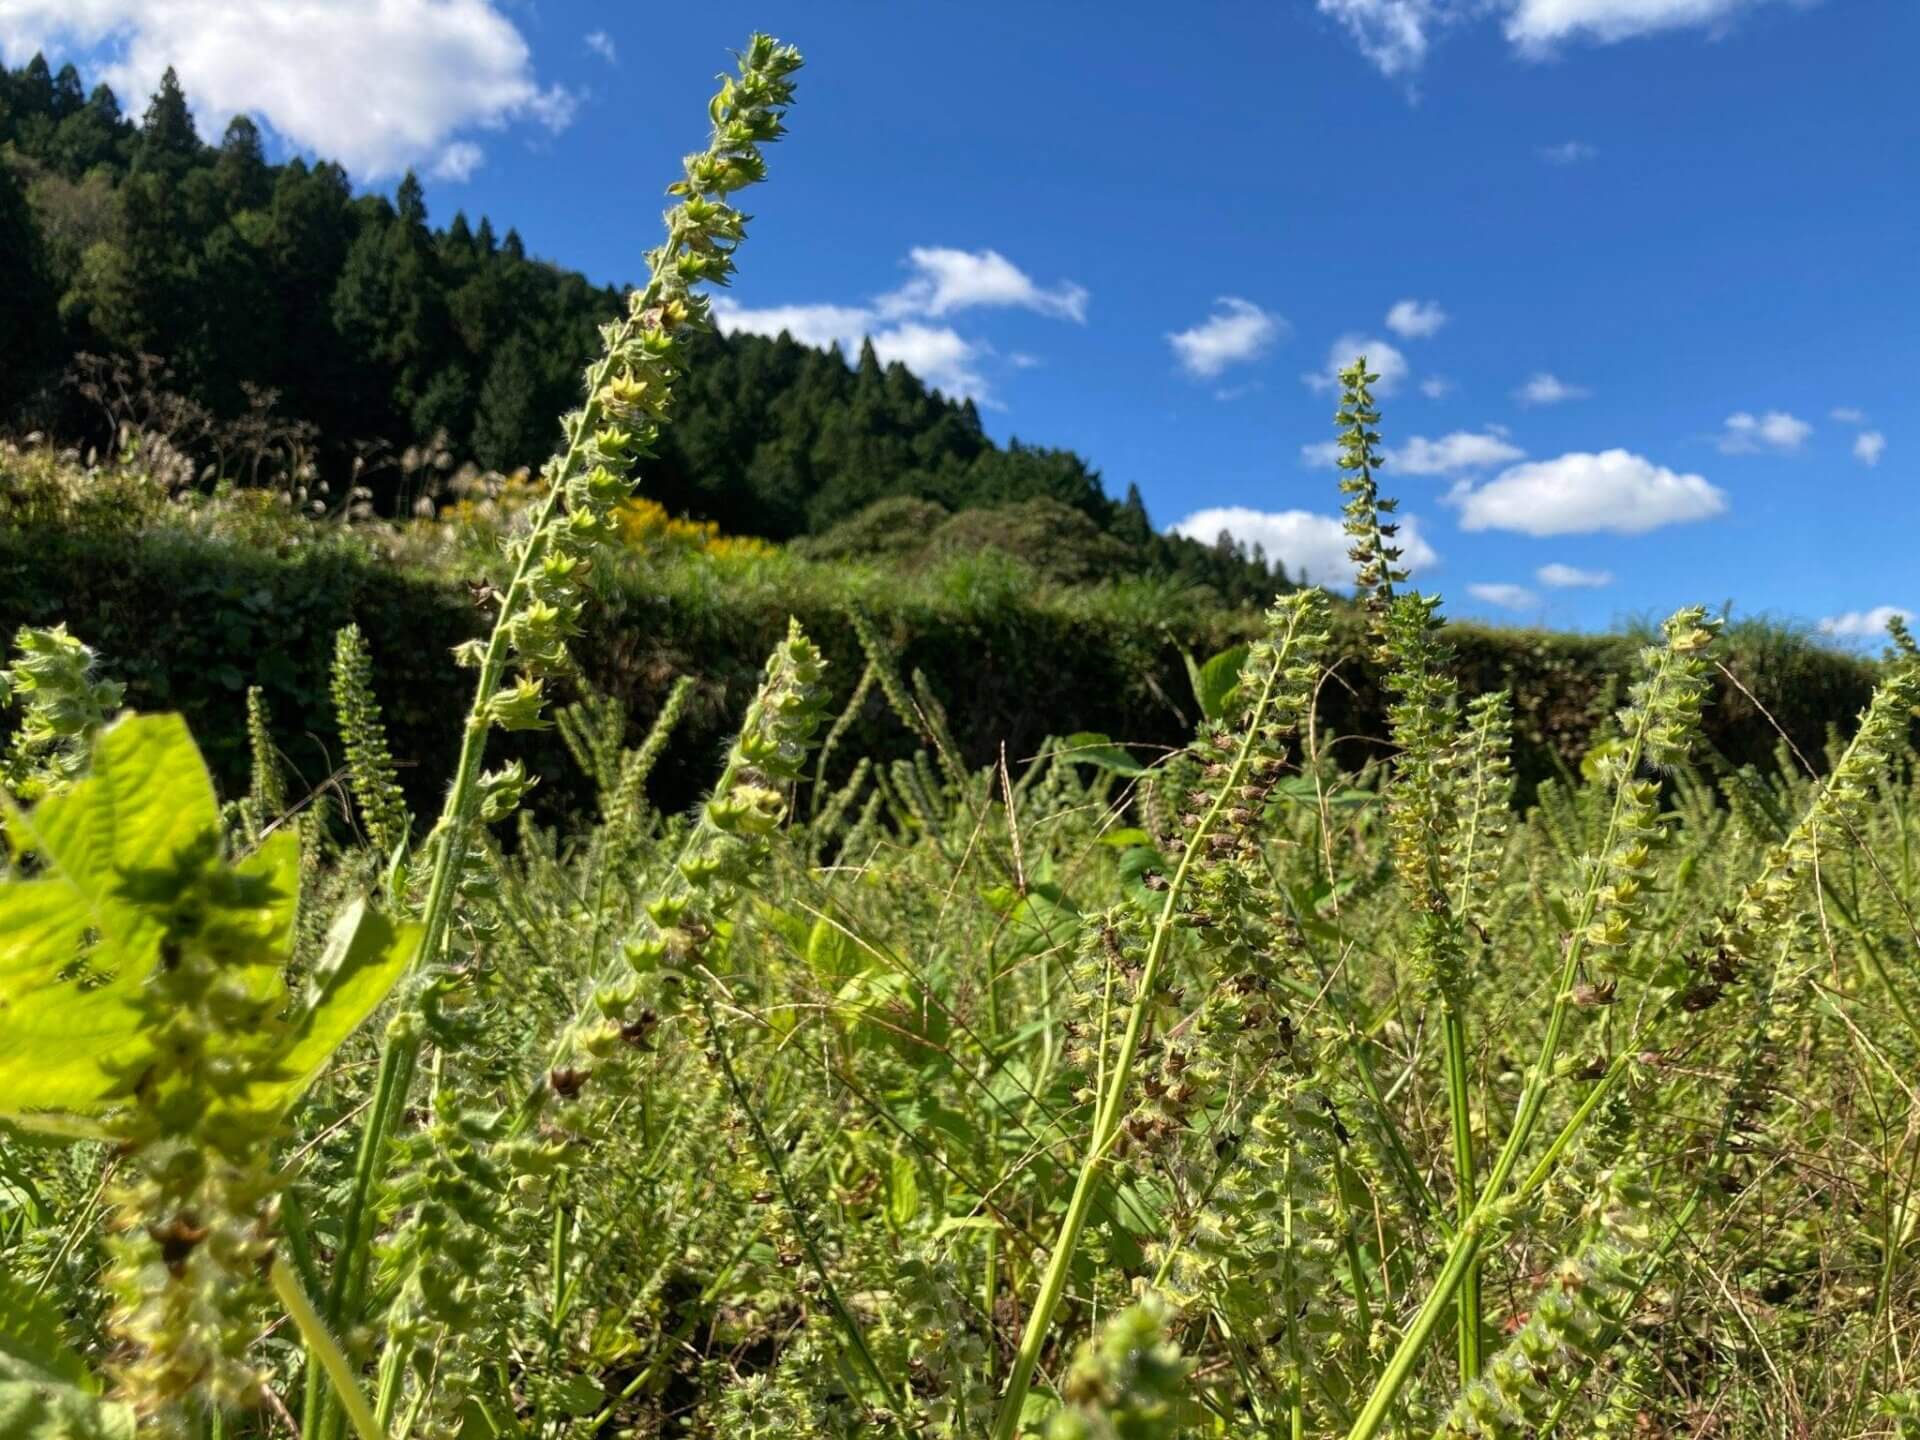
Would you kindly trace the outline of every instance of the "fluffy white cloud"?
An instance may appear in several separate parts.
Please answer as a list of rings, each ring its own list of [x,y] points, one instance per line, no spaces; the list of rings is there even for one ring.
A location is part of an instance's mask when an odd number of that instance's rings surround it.
[[[1438,376],[1431,376],[1419,381],[1418,388],[1421,393],[1428,398],[1437,400],[1445,397],[1453,387],[1452,382],[1444,377]]]
[[[875,307],[883,319],[911,315],[939,318],[959,310],[981,306],[1024,308],[1052,317],[1084,322],[1089,294],[1083,287],[1068,281],[1047,290],[992,248],[975,252],[942,247],[913,247],[906,263],[918,273],[899,289],[879,298]]]
[[[1207,319],[1186,330],[1168,334],[1167,338],[1183,368],[1198,378],[1214,378],[1230,366],[1256,359],[1287,331],[1285,319],[1241,297],[1223,296],[1216,301],[1214,311]]]
[[[485,160],[483,148],[473,142],[461,140],[450,143],[434,163],[429,173],[435,179],[459,183],[466,182]]]
[[[1415,73],[1422,67],[1429,48],[1428,30],[1440,19],[1441,7],[1437,0],[1316,0],[1319,12],[1338,21],[1368,60],[1389,78]]]
[[[927,383],[955,398],[970,398],[983,405],[995,406],[989,381],[980,373],[979,362],[989,351],[984,344],[968,340],[949,327],[906,321],[891,325],[877,324],[875,312],[869,308],[818,304],[800,304],[749,309],[721,295],[712,302],[715,324],[724,332],[776,336],[784,332],[800,343],[822,347],[837,344],[850,359],[865,339],[871,339],[878,358],[884,363],[900,362]]]
[[[1212,543],[1223,530],[1249,545],[1261,544],[1269,560],[1278,560],[1291,578],[1328,586],[1350,586],[1353,566],[1347,554],[1353,543],[1344,531],[1341,517],[1298,510],[1265,512],[1247,507],[1212,507],[1192,513],[1170,527],[1171,532]],[[1437,563],[1439,556],[1421,535],[1416,518],[1402,514],[1397,542],[1403,552],[1401,563],[1416,571]]]
[[[1470,595],[1484,602],[1512,611],[1520,611],[1536,608],[1540,598],[1531,590],[1521,585],[1505,582],[1472,583],[1466,587]]]
[[[1404,338],[1425,338],[1436,334],[1445,324],[1449,318],[1438,302],[1407,299],[1395,303],[1390,309],[1385,320],[1387,327]]]
[[[964,339],[949,327],[937,327],[909,321],[870,334],[877,357],[885,364],[899,362],[930,385],[956,398],[972,398],[983,404],[994,405],[987,380],[976,369],[980,357],[988,352],[984,345]]]
[[[1610,585],[1614,578],[1612,572],[1604,570],[1588,570],[1557,562],[1540,566],[1535,573],[1535,578],[1540,584],[1554,588],[1600,588]]]
[[[1569,140],[1564,142],[1538,147],[1537,154],[1549,164],[1564,166],[1572,165],[1597,157],[1598,148],[1580,140]]]
[[[1524,451],[1491,429],[1481,432],[1454,432],[1436,439],[1413,435],[1402,447],[1382,448],[1379,452],[1384,463],[1397,473],[1422,476],[1449,475],[1505,464],[1524,458]],[[1326,441],[1301,445],[1302,463],[1319,469],[1336,466],[1341,448],[1338,442]]]
[[[1302,375],[1303,382],[1316,391],[1329,391],[1338,388],[1340,371],[1363,355],[1369,371],[1379,377],[1372,388],[1377,395],[1390,395],[1409,374],[1409,366],[1402,352],[1389,342],[1356,333],[1343,334],[1330,348],[1325,368],[1319,372]]]
[[[1876,466],[1884,453],[1887,443],[1884,434],[1878,431],[1865,431],[1856,437],[1852,449],[1853,456],[1864,465],[1870,467]]]
[[[1863,424],[1867,418],[1866,414],[1863,410],[1853,407],[1834,407],[1829,413],[1832,420],[1840,423],[1856,425]]]
[[[1547,52],[1572,38],[1611,43],[1662,30],[1713,24],[1729,20],[1739,11],[1755,7],[1761,0],[1516,0],[1506,21],[1505,34],[1524,53],[1536,55]]]
[[[1449,499],[1460,506],[1461,528],[1472,531],[1498,529],[1538,536],[1600,532],[1637,535],[1666,525],[1707,519],[1726,510],[1726,495],[1700,475],[1677,473],[1621,448],[1598,453],[1572,452],[1550,460],[1522,463],[1476,487],[1463,482]]]
[[[1387,453],[1396,472],[1414,475],[1450,475],[1469,470],[1490,468],[1524,458],[1524,451],[1498,434],[1459,431],[1432,440],[1418,436],[1411,437],[1405,445]]]
[[[560,87],[542,87],[535,79],[528,44],[495,0],[0,0],[0,54],[17,65],[37,51],[99,51],[98,71],[136,115],[169,64],[178,71],[204,137],[216,137],[235,113],[249,112],[289,143],[344,163],[358,181],[380,179],[419,163],[472,172],[474,145],[455,151],[460,132],[530,119],[558,131],[571,120],[576,98]]]
[[[1467,22],[1490,16],[1501,17],[1507,39],[1521,55],[1538,59],[1567,42],[1579,40],[1607,44],[1666,29],[1699,26],[1721,26],[1767,0],[1316,0],[1318,12],[1340,23],[1362,54],[1388,78],[1412,77],[1423,67],[1438,31],[1448,24]]]
[[[994,250],[970,252],[938,247],[914,247],[906,262],[919,273],[905,285],[864,305],[807,303],[748,308],[724,294],[713,298],[714,322],[724,331],[776,336],[784,331],[800,343],[823,347],[837,344],[850,358],[868,338],[882,363],[901,363],[927,383],[955,398],[969,398],[984,406],[998,407],[981,362],[994,352],[985,342],[966,338],[949,326],[923,323],[959,310],[983,306],[1020,307],[1062,319],[1084,320],[1087,291],[1071,282],[1046,291]],[[1005,363],[1018,370],[1040,364],[1033,355],[1016,352]]]
[[[1536,372],[1528,381],[1513,392],[1516,400],[1524,406],[1546,406],[1589,397],[1592,392],[1588,388],[1564,382],[1549,372]]]
[[[1896,616],[1909,624],[1914,618],[1914,611],[1891,605],[1881,605],[1866,611],[1849,612],[1821,619],[1818,623],[1820,633],[1840,638],[1861,639],[1877,637],[1886,634],[1889,619]]]
[[[1727,417],[1717,444],[1723,454],[1750,454],[1765,449],[1789,451],[1798,449],[1813,429],[1809,423],[1783,411],[1769,411],[1758,417],[1742,410]]]
[[[584,41],[588,48],[605,59],[608,63],[617,63],[617,51],[614,40],[603,30],[595,30],[585,36]]]
[[[800,343],[821,347],[839,343],[843,349],[853,350],[871,327],[874,314],[866,308],[823,304],[797,304],[748,309],[724,294],[713,297],[712,311],[716,325],[724,332],[776,336],[785,331]]]

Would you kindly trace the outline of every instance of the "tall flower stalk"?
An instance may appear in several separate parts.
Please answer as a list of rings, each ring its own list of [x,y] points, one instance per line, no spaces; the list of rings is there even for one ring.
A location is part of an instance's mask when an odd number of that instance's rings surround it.
[[[513,576],[500,596],[490,637],[461,646],[456,657],[479,672],[448,797],[427,845],[430,863],[422,912],[424,963],[436,963],[445,946],[488,788],[482,769],[490,732],[545,728],[546,679],[567,664],[567,640],[577,632],[592,549],[615,531],[611,512],[630,492],[632,466],[649,455],[671,414],[685,359],[684,336],[709,325],[708,303],[696,287],[728,282],[747,219],[728,198],[767,175],[761,147],[780,138],[801,55],[765,35],[754,35],[708,106],[713,129],[706,149],[686,159],[683,178],[668,191],[679,200],[666,214],[666,241],[648,255],[649,278],[629,294],[624,315],[602,327],[603,351],[587,371],[584,404],[563,419],[565,446],[541,471],[546,490],[527,531],[509,550]],[[403,1016],[390,1032],[360,1144],[328,1307],[335,1326],[356,1313],[365,1285],[375,1187],[387,1161],[387,1142],[406,1107],[424,1033],[415,1019]]]

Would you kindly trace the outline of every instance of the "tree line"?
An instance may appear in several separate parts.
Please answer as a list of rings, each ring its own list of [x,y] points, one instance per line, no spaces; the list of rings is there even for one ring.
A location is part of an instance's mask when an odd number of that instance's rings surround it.
[[[201,140],[185,91],[169,69],[136,124],[104,83],[88,90],[76,68],[36,58],[0,78],[0,424],[76,437],[101,423],[70,382],[79,356],[160,357],[166,385],[217,419],[261,408],[312,427],[319,465],[344,473],[356,448],[375,442],[396,450],[437,437],[448,454],[498,471],[536,464],[553,448],[556,416],[573,401],[581,358],[596,349],[598,324],[618,310],[622,291],[529,255],[519,235],[457,212],[443,228],[431,226],[422,184],[409,172],[391,196],[355,192],[343,167],[328,160],[269,162],[258,125],[238,115],[214,144]],[[672,509],[776,541],[827,534],[883,501],[914,496],[954,512],[1020,505],[1029,522],[1055,505],[1077,512],[1128,555],[1123,568],[1203,583],[1231,602],[1264,598],[1274,588],[1276,567],[1225,537],[1211,545],[1155,532],[1136,487],[1116,500],[1084,458],[1070,451],[989,438],[972,403],[930,390],[901,364],[882,365],[868,343],[853,360],[781,337],[701,335],[681,414],[643,478],[648,493]],[[371,478],[375,504],[398,504],[398,486]]]

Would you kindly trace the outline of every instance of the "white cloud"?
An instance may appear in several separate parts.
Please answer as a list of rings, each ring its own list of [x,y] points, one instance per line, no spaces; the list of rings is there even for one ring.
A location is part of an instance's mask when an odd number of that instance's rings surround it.
[[[463,140],[450,143],[436,161],[429,172],[432,178],[461,184],[468,180],[484,161],[484,152],[480,146],[472,142]]]
[[[1862,639],[1880,636],[1886,634],[1888,620],[1896,616],[1907,622],[1913,622],[1914,612],[1905,608],[1889,605],[1881,605],[1866,611],[1849,612],[1821,619],[1818,623],[1820,633],[1840,638]]]
[[[1505,24],[1506,37],[1526,55],[1539,55],[1570,39],[1586,39],[1603,45],[1662,30],[1715,24],[1729,20],[1740,10],[1754,8],[1760,0],[1516,0]]]
[[[968,339],[949,326],[922,323],[959,310],[982,306],[1017,306],[1062,319],[1084,320],[1087,291],[1070,283],[1045,291],[993,249],[971,252],[938,247],[914,247],[906,262],[920,273],[907,284],[864,305],[805,303],[749,308],[723,294],[712,301],[714,321],[724,331],[776,336],[784,331],[803,344],[824,347],[837,344],[850,359],[868,337],[884,363],[900,362],[927,383],[954,398],[969,398],[990,408],[998,405],[980,363],[994,352],[984,341]],[[1030,354],[1015,351],[1005,362],[1014,369],[1028,369],[1042,362]]]
[[[900,362],[927,383],[954,398],[970,398],[983,405],[996,406],[989,381],[980,373],[979,362],[990,350],[982,343],[969,341],[950,328],[908,321],[893,325],[876,325],[875,311],[862,307],[812,303],[747,309],[724,295],[713,299],[713,319],[722,332],[776,336],[784,332],[800,343],[821,347],[837,345],[850,360],[865,339],[871,338],[877,357],[884,363]]]
[[[1418,436],[1411,437],[1405,445],[1386,452],[1395,471],[1412,475],[1448,475],[1474,469],[1483,469],[1523,459],[1525,451],[1493,433],[1454,432],[1434,440]]]
[[[1413,435],[1404,446],[1382,448],[1379,453],[1385,465],[1395,472],[1419,476],[1455,475],[1465,471],[1490,468],[1524,458],[1524,451],[1490,429],[1482,432],[1454,432],[1436,439]],[[1339,442],[1329,441],[1301,445],[1302,464],[1317,468],[1331,468],[1337,464],[1341,448]]]
[[[1597,157],[1598,149],[1593,144],[1577,140],[1569,140],[1561,143],[1539,146],[1536,152],[1540,158],[1550,164],[1567,167]]]
[[[1340,372],[1362,355],[1366,359],[1368,371],[1379,376],[1372,388],[1377,395],[1390,395],[1409,374],[1409,366],[1402,352],[1389,342],[1355,333],[1343,334],[1330,348],[1326,366],[1321,372],[1302,375],[1302,381],[1317,392],[1338,389]]]
[[[587,34],[584,38],[585,45],[610,63],[617,63],[617,51],[614,40],[603,30],[595,30]]]
[[[1317,10],[1341,23],[1364,56],[1389,78],[1412,74],[1422,67],[1429,47],[1428,30],[1440,17],[1438,0],[1317,0]]]
[[[949,327],[936,327],[910,321],[871,334],[876,356],[884,363],[901,363],[928,384],[955,398],[972,398],[983,404],[995,405],[988,383],[975,368],[981,356],[989,352],[984,345],[966,340]]]
[[[1853,407],[1834,407],[1829,413],[1831,419],[1840,423],[1855,425],[1863,424],[1867,420],[1867,415],[1863,410]]]
[[[1884,434],[1878,431],[1864,431],[1856,437],[1852,449],[1853,456],[1864,465],[1870,468],[1876,466],[1884,453],[1887,443]]]
[[[1246,507],[1213,507],[1195,512],[1170,527],[1171,532],[1212,543],[1223,529],[1246,544],[1261,544],[1269,560],[1281,561],[1290,577],[1319,584],[1345,587],[1351,584],[1353,565],[1347,554],[1354,542],[1344,531],[1341,517],[1298,510],[1265,512]],[[1403,552],[1401,563],[1416,571],[1437,563],[1439,556],[1422,537],[1415,517],[1401,515],[1397,542]]]
[[[1726,494],[1697,474],[1680,474],[1619,448],[1599,453],[1572,452],[1550,460],[1515,465],[1477,488],[1463,483],[1450,498],[1461,507],[1460,524],[1464,530],[1508,530],[1535,536],[1600,532],[1634,535],[1667,525],[1707,519],[1727,508]]]
[[[823,304],[798,304],[750,309],[739,305],[727,295],[714,296],[711,307],[716,325],[724,332],[776,336],[784,331],[800,343],[821,347],[839,343],[844,350],[854,350],[872,325],[873,313],[866,308]]]
[[[1554,588],[1600,588],[1610,585],[1614,578],[1612,572],[1604,570],[1586,570],[1562,563],[1554,562],[1539,567],[1534,574],[1540,584]]]
[[[1449,318],[1438,302],[1407,299],[1398,302],[1391,307],[1385,320],[1387,327],[1404,338],[1427,338],[1437,333],[1445,324]]]
[[[1717,444],[1723,454],[1752,454],[1761,450],[1790,451],[1798,449],[1811,432],[1812,425],[1786,412],[1769,411],[1758,417],[1743,411],[1728,416]]]
[[[1607,44],[1662,30],[1686,27],[1723,27],[1743,11],[1759,7],[1767,0],[1317,0],[1317,10],[1340,24],[1364,56],[1387,78],[1413,77],[1421,69],[1441,27],[1491,16],[1501,16],[1506,37],[1521,56],[1540,59],[1568,41],[1583,40]]]
[[[136,115],[169,64],[176,68],[205,137],[216,137],[235,114],[249,112],[290,144],[345,164],[358,181],[377,180],[416,164],[445,164],[462,131],[531,119],[557,131],[570,121],[576,101],[568,91],[536,82],[527,41],[492,0],[102,0],[0,0],[0,53],[17,65],[37,51],[98,51],[98,72]]]
[[[1088,291],[1069,281],[1047,290],[992,248],[975,252],[942,247],[914,247],[909,253],[907,264],[919,273],[899,289],[877,299],[875,308],[884,319],[909,315],[941,318],[955,311],[980,306],[1025,308],[1050,317],[1085,323]]]
[[[1453,388],[1452,382],[1444,377],[1438,376],[1431,376],[1420,381],[1417,388],[1428,398],[1437,400],[1445,397]]]
[[[1505,582],[1472,583],[1466,587],[1470,595],[1484,602],[1512,611],[1520,611],[1536,608],[1540,598],[1531,590],[1521,585]]]
[[[1216,300],[1214,311],[1207,319],[1186,330],[1166,336],[1183,368],[1198,378],[1214,378],[1230,366],[1256,359],[1287,332],[1285,319],[1241,297],[1224,296]]]
[[[1513,392],[1516,400],[1524,406],[1546,406],[1589,397],[1592,392],[1588,388],[1563,382],[1549,372],[1537,372],[1524,384]]]

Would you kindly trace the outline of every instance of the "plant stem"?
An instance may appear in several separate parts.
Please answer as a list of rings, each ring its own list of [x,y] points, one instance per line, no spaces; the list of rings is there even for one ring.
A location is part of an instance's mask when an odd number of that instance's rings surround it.
[[[1013,1440],[1037,1363],[1064,1291],[1072,1259],[1090,1212],[1106,1154],[1117,1137],[1134,1065],[1158,977],[1175,928],[1174,921],[1194,864],[1215,824],[1244,780],[1279,679],[1288,661],[1294,634],[1292,630],[1276,645],[1277,655],[1253,708],[1229,774],[1184,849],[1152,934],[1118,1056],[1104,1084],[1087,1150],[991,1432],[993,1440]]]
[[[385,1440],[384,1434],[359,1390],[351,1367],[284,1258],[276,1256],[269,1271],[273,1288],[305,1341],[309,1354],[316,1358],[330,1381],[341,1405],[360,1440]]]

